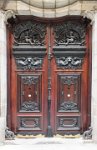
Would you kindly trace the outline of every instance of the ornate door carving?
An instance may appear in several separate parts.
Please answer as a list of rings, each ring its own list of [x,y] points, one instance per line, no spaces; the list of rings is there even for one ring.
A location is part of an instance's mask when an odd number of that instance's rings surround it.
[[[15,133],[26,134],[44,134],[47,136],[53,136],[53,134],[72,134],[81,133],[87,128],[89,124],[88,119],[88,106],[89,102],[88,97],[88,89],[89,80],[88,82],[89,74],[89,47],[88,43],[89,35],[87,31],[87,27],[84,21],[79,19],[77,20],[65,20],[62,22],[57,24],[52,22],[51,24],[41,22],[33,21],[23,21],[13,26],[13,30],[9,37],[10,37],[11,41],[10,50],[11,48],[10,54],[11,58],[10,63],[11,64],[10,71],[10,78],[11,76],[10,85],[11,89],[10,91],[10,95],[11,113],[10,111],[12,121],[10,125],[12,129]]]

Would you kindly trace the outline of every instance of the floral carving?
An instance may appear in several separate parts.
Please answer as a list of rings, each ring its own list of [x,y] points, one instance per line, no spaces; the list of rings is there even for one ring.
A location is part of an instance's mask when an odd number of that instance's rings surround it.
[[[77,110],[77,104],[73,102],[69,101],[70,102],[63,102],[60,106],[60,110],[69,111],[73,110]]]
[[[32,111],[39,110],[38,104],[34,102],[30,101],[25,101],[22,105],[22,106],[21,110],[26,111]]]

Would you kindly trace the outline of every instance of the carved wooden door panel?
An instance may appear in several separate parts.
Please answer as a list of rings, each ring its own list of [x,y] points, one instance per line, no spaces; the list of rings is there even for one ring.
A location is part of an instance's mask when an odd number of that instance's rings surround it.
[[[55,134],[71,134],[82,133],[88,128],[89,122],[88,114],[89,108],[89,101],[88,92],[90,87],[88,87],[89,83],[89,42],[88,44],[89,37],[88,30],[85,23],[79,20],[67,20],[60,24],[54,24],[52,28],[51,29],[52,39],[51,44],[53,57],[51,59],[51,73],[52,87],[51,110],[51,118],[52,124],[51,122]]]
[[[86,130],[89,124],[88,110],[88,106],[89,102],[88,96],[89,86],[88,88],[89,80],[89,47],[88,43],[89,37],[88,33],[86,30],[86,24],[81,20],[66,20],[60,23],[42,23],[34,21],[23,21],[13,26],[13,31],[10,37],[11,42],[10,47],[11,51],[10,52],[11,59],[10,60],[11,67],[10,68],[10,95],[11,123],[10,127],[15,133],[24,134],[44,134],[47,136],[53,136],[53,134],[72,134],[81,133]]]
[[[47,28],[46,24],[33,22],[34,21],[26,21],[18,23],[13,27],[12,39],[11,44],[12,42],[11,55],[11,107],[11,114],[12,118],[11,127],[14,132],[17,133],[26,135],[27,134],[45,134],[47,129],[47,57],[46,39],[47,37]]]

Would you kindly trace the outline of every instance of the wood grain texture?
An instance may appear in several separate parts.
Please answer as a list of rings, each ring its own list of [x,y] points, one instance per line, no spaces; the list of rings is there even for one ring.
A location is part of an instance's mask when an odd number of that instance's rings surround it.
[[[48,116],[48,108],[49,110],[48,101],[48,95],[50,90],[51,105],[50,103],[50,123],[52,130],[53,134],[70,134],[83,133],[87,129],[90,124],[91,116],[90,112],[91,100],[90,90],[91,88],[91,27],[85,25],[85,32],[86,30],[85,39],[85,43],[84,47],[78,42],[80,41],[74,42],[72,35],[71,38],[67,36],[68,40],[68,46],[65,41],[65,45],[60,45],[55,46],[55,31],[54,26],[61,26],[60,22],[65,24],[65,20],[66,22],[71,21],[75,22],[80,20],[80,18],[68,18],[62,19],[58,24],[58,20],[52,21],[42,21],[46,27],[46,32],[44,41],[45,45],[44,46],[42,56],[41,54],[42,48],[40,45],[40,49],[31,45],[28,45],[32,43],[24,43],[26,45],[18,49],[18,53],[16,53],[17,49],[15,46],[15,54],[13,46],[14,40],[14,35],[10,32],[8,32],[8,90],[9,94],[8,105],[8,125],[15,133],[28,134],[38,134],[42,133],[42,134],[46,135],[47,129],[49,123]],[[26,59],[18,63],[24,66],[19,68],[18,69],[16,62],[16,55],[18,55],[18,58],[22,56],[26,56],[30,58],[30,54],[32,59],[27,59],[28,63],[25,62]],[[42,62],[41,67],[34,67],[37,57],[42,58]],[[25,67],[25,65],[29,65],[30,63],[30,68]],[[36,19],[37,24],[42,23]],[[65,35],[65,28],[62,28]],[[49,80],[50,87],[48,87],[48,82]],[[19,55],[19,49],[22,51]],[[69,27],[69,30],[74,29]],[[21,19],[20,23],[24,21]],[[78,36],[78,33],[74,34]],[[58,35],[59,38],[62,35]],[[50,75],[48,72],[50,69]],[[83,25],[84,27],[84,23],[82,20]],[[35,38],[35,32],[34,35]],[[33,62],[33,68],[32,65]]]

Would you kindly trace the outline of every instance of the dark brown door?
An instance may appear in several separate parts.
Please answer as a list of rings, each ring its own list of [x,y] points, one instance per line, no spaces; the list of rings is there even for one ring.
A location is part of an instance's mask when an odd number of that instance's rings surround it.
[[[9,123],[11,128],[15,133],[28,134],[44,134],[48,136],[52,136],[54,134],[72,134],[81,133],[86,130],[89,124],[88,111],[89,99],[88,95],[89,87],[88,89],[89,79],[89,47],[88,45],[89,35],[86,29],[86,25],[83,21],[77,20],[66,20],[60,23],[42,23],[34,21],[24,21],[20,22],[13,26],[13,32],[9,35],[11,43],[9,47],[10,51],[10,59],[9,63],[10,67],[10,108],[11,110],[9,114],[10,116]]]

